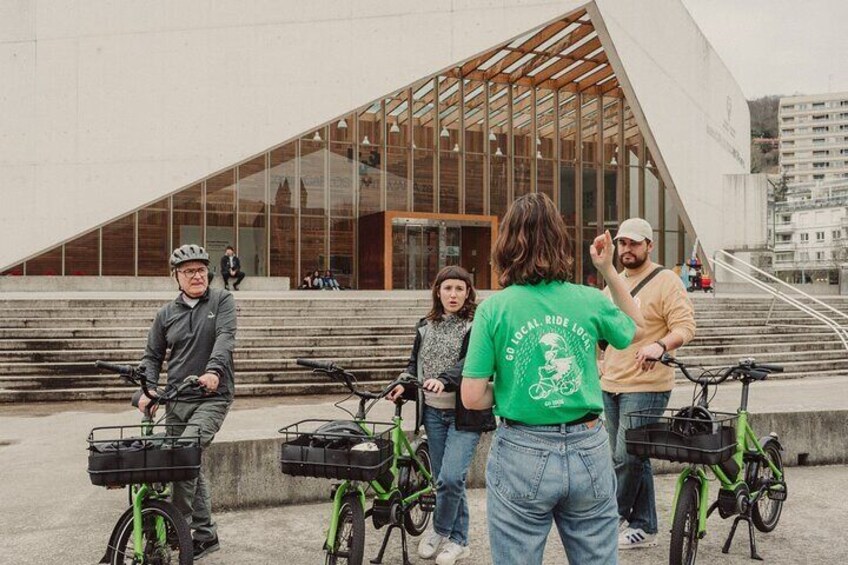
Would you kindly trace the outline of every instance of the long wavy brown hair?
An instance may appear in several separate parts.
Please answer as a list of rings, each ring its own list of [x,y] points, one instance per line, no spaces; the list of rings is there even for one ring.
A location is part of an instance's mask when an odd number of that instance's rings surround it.
[[[503,219],[492,257],[495,268],[499,275],[498,282],[503,288],[514,284],[523,285],[533,285],[543,281],[571,281],[573,262],[570,240],[566,230],[566,225],[551,199],[543,193],[531,193],[520,197],[513,202]]]
[[[433,305],[431,310],[426,317],[427,320],[434,321],[441,321],[445,315],[445,311],[440,296],[440,288],[443,282],[450,279],[461,280],[466,284],[467,292],[465,302],[457,314],[461,319],[472,320],[476,309],[476,292],[473,286],[471,275],[462,267],[455,265],[445,267],[439,271],[433,283],[432,290]]]

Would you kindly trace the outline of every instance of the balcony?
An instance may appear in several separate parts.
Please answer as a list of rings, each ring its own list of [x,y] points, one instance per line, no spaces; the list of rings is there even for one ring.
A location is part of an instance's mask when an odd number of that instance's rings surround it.
[[[795,222],[790,221],[792,222],[777,223],[774,225],[774,229],[775,233],[792,233],[795,229]]]

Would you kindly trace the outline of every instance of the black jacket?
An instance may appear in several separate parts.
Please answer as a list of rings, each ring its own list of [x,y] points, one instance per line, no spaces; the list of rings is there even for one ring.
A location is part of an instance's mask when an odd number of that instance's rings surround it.
[[[229,261],[230,257],[228,255],[224,254],[221,259],[220,264],[221,274],[228,273],[230,269],[229,265]],[[241,270],[240,259],[235,255],[232,256],[233,262],[233,269],[237,272]]]
[[[462,378],[462,372],[470,338],[470,329],[464,336],[459,359],[456,364],[439,375],[437,379],[444,384],[446,392],[456,392],[456,415],[455,424],[457,430],[481,432],[494,430],[496,426],[495,418],[491,409],[481,410],[471,410],[464,407],[461,400],[460,390]],[[406,372],[420,380],[423,378],[418,362],[418,357],[423,338],[423,332],[427,325],[426,318],[419,321],[416,327],[416,335]],[[405,388],[403,398],[417,401],[416,422],[416,428],[421,424],[424,404],[423,392],[419,389]]]

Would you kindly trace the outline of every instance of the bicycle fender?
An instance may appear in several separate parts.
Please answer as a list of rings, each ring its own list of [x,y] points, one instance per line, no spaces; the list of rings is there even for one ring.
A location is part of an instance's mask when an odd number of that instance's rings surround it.
[[[766,436],[759,438],[759,442],[764,450],[767,443],[771,443],[775,444],[781,453],[781,456],[785,451],[785,450],[778,437],[773,431],[772,433]]]
[[[112,556],[117,543],[117,539],[119,526],[123,523],[127,516],[132,514],[133,510],[132,505],[124,512],[116,522],[108,542],[105,554],[98,563],[110,563],[112,560]]]

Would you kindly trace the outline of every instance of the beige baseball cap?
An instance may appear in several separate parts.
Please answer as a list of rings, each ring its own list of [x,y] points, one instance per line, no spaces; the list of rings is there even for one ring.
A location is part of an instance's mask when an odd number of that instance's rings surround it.
[[[614,239],[627,238],[634,241],[653,240],[653,231],[651,225],[645,220],[641,218],[631,218],[624,221],[620,226]]]

